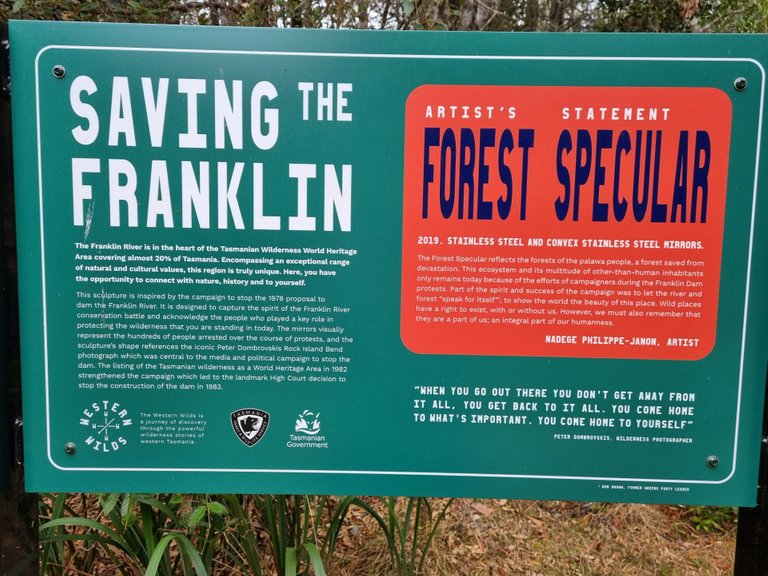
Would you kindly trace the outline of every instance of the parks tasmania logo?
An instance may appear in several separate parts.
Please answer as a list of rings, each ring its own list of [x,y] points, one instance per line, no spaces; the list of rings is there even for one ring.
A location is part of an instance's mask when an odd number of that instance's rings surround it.
[[[241,409],[231,413],[231,422],[235,433],[241,441],[249,447],[254,445],[262,439],[266,432],[269,424],[270,417],[268,413],[258,409]]]

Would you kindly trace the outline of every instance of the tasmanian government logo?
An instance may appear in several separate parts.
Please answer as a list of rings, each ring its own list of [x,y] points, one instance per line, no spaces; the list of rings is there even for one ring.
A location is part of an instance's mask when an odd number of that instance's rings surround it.
[[[83,410],[80,420],[80,425],[88,429],[90,433],[84,443],[94,450],[101,453],[115,452],[128,443],[124,435],[125,429],[133,425],[132,421],[127,410],[118,403],[105,400],[99,402],[95,402]]]
[[[269,424],[270,417],[268,413],[258,409],[241,409],[231,413],[231,422],[235,433],[241,441],[249,447],[254,445],[262,439],[266,432]]]
[[[308,410],[304,410],[296,421],[295,430],[296,433],[311,435],[317,435],[320,431],[320,413],[315,414]]]
[[[321,428],[320,417],[320,413],[316,413],[309,410],[304,410],[299,416],[295,423],[295,434],[289,434],[290,438],[287,443],[287,447],[292,448],[328,448],[328,443],[325,436],[320,435]]]

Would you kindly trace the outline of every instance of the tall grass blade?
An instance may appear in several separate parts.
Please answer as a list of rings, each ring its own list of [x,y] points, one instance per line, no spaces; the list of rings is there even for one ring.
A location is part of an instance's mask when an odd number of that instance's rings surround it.
[[[315,576],[326,576],[326,574],[320,553],[315,544],[310,543],[306,543],[296,547],[287,547],[285,553],[285,576],[296,576],[298,568],[298,560],[301,551],[306,552],[314,571]]]
[[[342,529],[344,521],[348,513],[351,506],[356,505],[365,511],[365,507],[359,498],[352,496],[347,496],[338,502],[329,521],[327,533],[322,546],[321,555],[326,558],[333,556],[338,539]]]
[[[237,546],[244,556],[245,561],[253,576],[262,576],[261,560],[258,543],[252,522],[247,511],[247,500],[244,507],[237,495],[225,495],[225,499],[231,512],[236,528],[236,540]]]
[[[162,513],[166,522],[171,521],[171,528],[179,528],[181,525],[181,520],[177,512],[171,505],[178,506],[183,500],[172,497],[169,501],[168,505],[158,498],[144,495],[136,495],[136,501],[140,504],[144,504]]]
[[[413,574],[415,571],[419,540],[419,534],[422,512],[422,503],[425,498],[416,498],[416,506],[412,536],[411,557],[408,564],[409,568],[409,574]]]
[[[151,509],[147,506],[142,506],[142,527],[145,546],[148,556],[152,555],[156,545],[153,527],[154,524],[151,515]]]
[[[387,542],[387,547],[390,554],[390,560],[393,566],[395,565],[397,560],[395,540],[395,535],[390,526],[379,513],[363,500],[359,498],[355,498],[355,504],[366,512],[376,521],[383,533]],[[392,519],[392,513],[390,513],[390,523]],[[381,500],[387,502],[384,498]]]
[[[115,507],[118,501],[119,497],[119,493],[111,493],[106,495],[106,499],[103,498],[104,494],[99,497],[99,501],[104,512],[107,515],[111,514]]]
[[[295,547],[289,547],[285,549],[284,563],[285,567],[284,576],[296,576],[297,570],[298,556],[297,551]]]
[[[63,565],[66,550],[62,537],[67,534],[63,526],[53,531],[52,537],[45,543],[41,537],[42,547],[40,557],[40,562],[39,566],[41,575],[48,574],[49,561],[54,565]],[[59,494],[54,498],[53,494],[41,495],[40,501],[41,516],[56,519],[63,517],[66,500],[66,494]],[[53,505],[51,509],[47,511],[47,505],[44,503],[48,500],[53,500]],[[57,567],[52,574],[61,572]],[[41,535],[45,532],[40,530]]]
[[[418,568],[418,574],[423,574],[423,570],[425,561],[435,535],[443,520],[451,504],[453,503],[454,499],[450,498],[447,502],[435,520],[428,535],[427,539],[423,546],[421,558]]]
[[[320,554],[315,544],[309,543],[305,543],[303,546],[309,557],[311,564],[313,567],[315,576],[325,576],[325,572],[322,559]]]
[[[171,542],[175,540],[178,546],[182,560],[185,564],[189,563],[194,569],[198,576],[208,576],[206,569],[197,551],[191,541],[184,535],[180,533],[172,533],[164,536],[158,543],[150,559],[144,576],[156,576],[160,565],[166,555],[165,552]]]
[[[40,526],[40,530],[45,530],[60,526],[79,526],[104,533],[107,537],[104,541],[107,543],[117,545],[130,555],[135,559],[135,556],[131,548],[119,534],[109,527],[103,524],[87,518],[71,517],[65,517],[52,520],[47,522]]]

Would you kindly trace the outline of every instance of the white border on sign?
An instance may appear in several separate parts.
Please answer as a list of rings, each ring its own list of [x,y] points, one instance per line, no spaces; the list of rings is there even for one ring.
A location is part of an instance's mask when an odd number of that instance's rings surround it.
[[[646,57],[550,56],[476,55],[385,54],[272,51],[222,50],[127,47],[48,45],[40,50],[35,59],[35,71],[38,179],[40,210],[40,225],[45,388],[47,456],[52,466],[63,471],[124,472],[202,472],[349,475],[432,477],[466,477],[496,479],[567,480],[680,484],[722,484],[729,481],[736,472],[741,411],[746,340],[758,183],[766,77],[765,70],[759,61],[749,58]],[[52,457],[49,386],[48,342],[44,223],[43,218],[43,190],[40,109],[40,80],[39,59],[45,52],[52,49],[158,53],[173,53],[332,58],[392,59],[524,61],[667,62],[735,62],[755,64],[761,75],[761,87],[750,229],[739,371],[732,468],[728,476],[721,480],[699,480],[546,475],[483,473],[394,471],[357,470],[202,468],[182,467],[174,468],[64,467],[57,464]]]

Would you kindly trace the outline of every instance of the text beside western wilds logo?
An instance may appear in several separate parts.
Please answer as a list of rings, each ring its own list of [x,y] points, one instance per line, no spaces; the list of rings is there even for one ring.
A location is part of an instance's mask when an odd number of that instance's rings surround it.
[[[234,430],[239,439],[245,444],[250,447],[259,442],[266,432],[269,424],[269,414],[259,409],[241,409],[231,413],[231,422]]]

